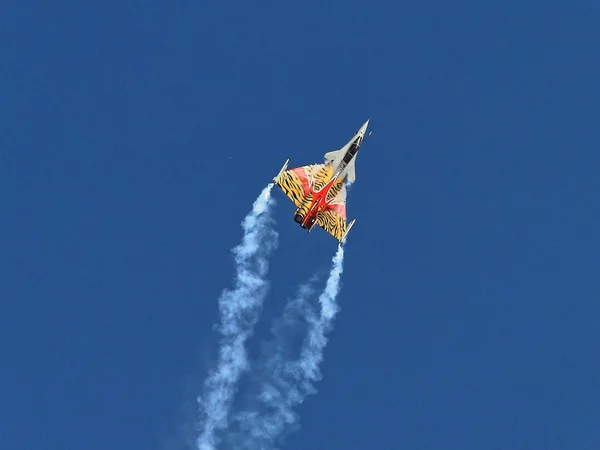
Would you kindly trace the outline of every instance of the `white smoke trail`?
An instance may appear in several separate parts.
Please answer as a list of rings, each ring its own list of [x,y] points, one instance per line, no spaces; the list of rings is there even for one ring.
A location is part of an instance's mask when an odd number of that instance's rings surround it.
[[[239,379],[244,371],[248,369],[247,353],[245,347],[245,343],[252,333],[259,316],[269,285],[266,277],[268,270],[268,257],[277,245],[278,236],[272,226],[271,209],[275,201],[270,197],[273,184],[269,184],[261,193],[254,203],[252,210],[242,221],[243,237],[241,244],[233,249],[236,270],[234,290],[224,290],[219,300],[219,306],[221,318],[219,329],[221,336],[218,361],[215,369],[211,371],[204,385],[204,398],[198,398],[200,414],[199,435],[196,443],[198,450],[212,450],[219,443],[215,433],[227,427],[228,416]]]
[[[296,298],[287,304],[284,312],[274,328],[276,342],[267,357],[263,368],[264,372],[260,378],[261,386],[258,402],[249,410],[238,413],[235,418],[241,432],[229,436],[235,448],[258,449],[264,450],[273,449],[276,441],[281,438],[299,422],[294,408],[305,400],[307,395],[317,393],[313,383],[321,379],[320,367],[328,339],[327,334],[332,328],[333,320],[339,309],[336,299],[341,287],[344,251],[339,245],[324,291],[319,295],[320,313],[316,313],[308,299],[314,291],[311,283],[301,287]],[[292,328],[298,324],[298,320],[305,320],[309,332],[304,340],[298,360],[290,360],[288,355],[289,339],[282,330],[284,327]]]

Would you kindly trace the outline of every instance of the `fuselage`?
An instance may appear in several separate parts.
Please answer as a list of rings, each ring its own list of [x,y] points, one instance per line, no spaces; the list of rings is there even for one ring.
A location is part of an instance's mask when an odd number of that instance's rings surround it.
[[[335,159],[332,161],[332,165],[334,173],[339,174],[339,178],[344,178],[347,174],[348,169],[352,163],[357,154],[363,139],[363,136],[360,134],[356,136],[347,144],[341,149]]]
[[[310,231],[315,225],[318,213],[323,211],[328,206],[332,203],[334,199],[327,201],[328,194],[336,182],[344,179],[339,176],[340,170],[332,176],[322,188],[317,190],[313,187],[311,187],[311,195],[312,199],[307,212],[303,220],[301,215],[296,213],[294,220],[299,223],[301,227]]]
[[[333,174],[321,188],[315,190],[315,186],[311,186],[311,200],[307,211],[305,215],[299,213],[300,209],[296,212],[294,219],[301,227],[310,231],[314,226],[316,222],[318,214],[327,208],[334,200],[331,195],[329,201],[327,201],[329,192],[336,183],[345,181],[350,170],[352,175],[350,181],[353,182],[355,159],[365,134],[369,121],[367,121],[355,134],[350,141],[339,150],[335,152],[329,153],[334,157],[326,164],[331,164]]]

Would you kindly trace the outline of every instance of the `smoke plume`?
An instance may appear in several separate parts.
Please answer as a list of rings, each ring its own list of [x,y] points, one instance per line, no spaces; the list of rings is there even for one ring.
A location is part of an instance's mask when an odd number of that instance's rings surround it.
[[[333,325],[333,320],[339,309],[336,299],[340,291],[344,252],[343,247],[339,246],[324,289],[318,297],[319,311],[309,302],[315,291],[314,282],[301,286],[296,297],[287,304],[283,313],[273,327],[274,341],[267,348],[259,362],[260,370],[258,381],[260,385],[258,399],[253,401],[250,407],[236,414],[234,418],[238,429],[230,434],[229,439],[235,448],[270,450],[274,448],[277,441],[298,426],[299,419],[295,409],[308,395],[316,393],[315,384],[321,377],[320,366],[323,360],[328,334]],[[290,354],[291,334],[300,326],[305,327],[307,331],[298,356],[295,360]]]
[[[243,235],[242,242],[233,249],[235,264],[235,288],[224,291],[219,299],[220,322],[218,329],[220,336],[218,362],[205,381],[203,396],[198,398],[200,418],[198,426],[197,450],[214,450],[218,442],[217,433],[227,427],[229,414],[239,379],[249,367],[245,345],[252,333],[261,311],[263,302],[269,289],[269,284],[266,277],[269,269],[268,258],[277,245],[278,236],[273,227],[271,213],[274,201],[271,197],[271,190],[274,184],[269,184],[254,202],[251,212],[242,221]]]

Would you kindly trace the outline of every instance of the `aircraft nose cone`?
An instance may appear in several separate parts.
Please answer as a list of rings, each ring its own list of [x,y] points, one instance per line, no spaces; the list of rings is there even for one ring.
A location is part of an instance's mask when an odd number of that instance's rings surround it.
[[[359,131],[363,136],[366,132],[370,119],[368,119],[361,127]]]

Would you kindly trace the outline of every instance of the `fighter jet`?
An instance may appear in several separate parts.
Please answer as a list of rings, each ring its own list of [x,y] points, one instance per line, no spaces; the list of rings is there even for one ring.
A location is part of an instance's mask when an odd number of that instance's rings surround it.
[[[356,180],[355,165],[357,153],[364,138],[369,123],[368,119],[354,135],[348,143],[338,150],[329,152],[324,155],[325,162],[298,167],[287,170],[289,159],[285,163],[277,175],[273,180],[294,203],[297,207],[294,216],[294,221],[309,232],[317,224],[343,244],[356,219],[347,224],[346,217],[346,179],[350,184]]]

